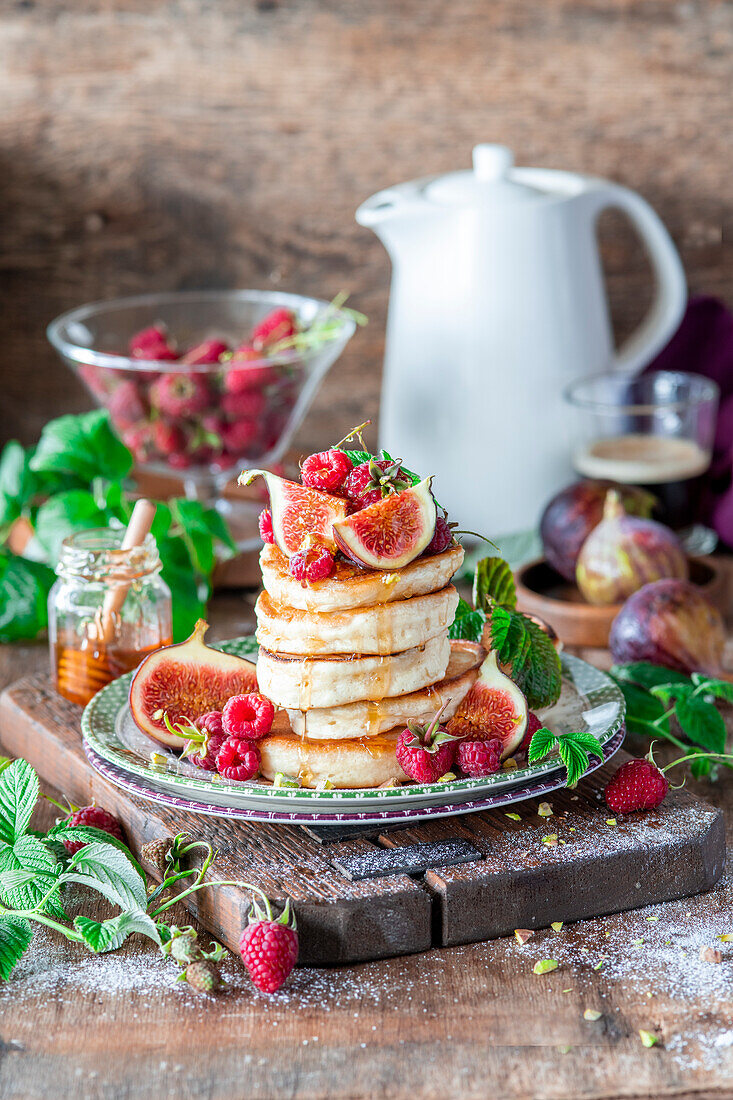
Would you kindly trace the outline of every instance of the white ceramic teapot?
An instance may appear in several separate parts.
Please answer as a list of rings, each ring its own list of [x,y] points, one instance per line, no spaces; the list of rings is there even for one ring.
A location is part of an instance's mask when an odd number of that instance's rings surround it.
[[[401,184],[375,194],[357,209],[357,222],[374,230],[387,248],[393,263],[381,412],[381,440],[413,469],[436,474],[435,494],[462,526],[493,536],[533,527],[549,497],[572,477],[570,418],[561,393],[570,380],[614,366],[634,374],[668,341],[681,319],[687,298],[683,266],[667,231],[651,207],[633,191],[600,179],[564,171],[513,167],[512,152],[503,146],[483,144],[473,150],[473,169]],[[607,207],[619,207],[631,218],[648,251],[657,283],[653,306],[642,324],[618,352],[614,346],[595,228],[598,215]]]

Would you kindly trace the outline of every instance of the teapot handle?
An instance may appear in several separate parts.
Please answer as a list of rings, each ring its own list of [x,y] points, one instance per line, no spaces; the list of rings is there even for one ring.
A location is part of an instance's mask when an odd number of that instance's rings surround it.
[[[646,247],[656,279],[656,294],[648,314],[633,334],[627,339],[614,357],[612,366],[630,374],[637,374],[665,346],[680,324],[687,303],[687,289],[683,266],[670,234],[652,207],[636,193],[620,185],[604,183],[590,188],[591,209],[594,219],[603,210],[612,206],[625,212],[633,224]]]

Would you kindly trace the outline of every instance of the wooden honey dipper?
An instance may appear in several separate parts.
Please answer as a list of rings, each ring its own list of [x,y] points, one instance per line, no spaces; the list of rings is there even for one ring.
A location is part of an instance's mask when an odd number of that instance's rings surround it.
[[[102,687],[111,681],[117,673],[109,666],[109,650],[116,638],[118,617],[134,578],[130,577],[129,581],[112,585],[106,594],[101,608],[93,622],[89,624],[87,635],[79,649],[64,648],[58,664],[57,674],[59,686],[63,694],[77,702],[86,702]],[[121,551],[129,550],[143,543],[152,526],[156,508],[149,500],[141,499],[136,502],[120,546]]]

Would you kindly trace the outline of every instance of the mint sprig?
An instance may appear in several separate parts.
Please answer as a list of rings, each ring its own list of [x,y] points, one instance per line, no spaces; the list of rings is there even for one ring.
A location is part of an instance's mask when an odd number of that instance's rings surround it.
[[[726,724],[714,701],[733,702],[733,683],[696,672],[690,676],[645,661],[612,666],[610,674],[622,692],[626,702],[626,725],[630,733],[652,738],[663,738],[692,754],[691,771],[696,778],[709,774],[714,762],[704,753],[723,754],[727,738]],[[733,767],[728,760],[719,760],[724,766]],[[677,736],[676,727],[682,736]]]
[[[528,751],[528,763],[533,764],[545,758],[556,749],[567,771],[567,787],[575,787],[589,766],[590,757],[594,756],[602,760],[602,747],[596,737],[588,731],[575,731],[563,733],[556,733],[545,727],[536,731],[531,740]]]

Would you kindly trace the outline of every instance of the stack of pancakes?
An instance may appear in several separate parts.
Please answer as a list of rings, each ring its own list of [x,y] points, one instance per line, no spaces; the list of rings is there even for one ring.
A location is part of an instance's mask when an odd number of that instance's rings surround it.
[[[458,604],[458,593],[450,581],[463,561],[463,550],[455,545],[440,554],[416,560],[397,572],[366,571],[341,561],[329,579],[305,587],[290,575],[288,560],[275,545],[266,544],[260,556],[264,589],[256,604],[258,652],[257,676],[260,690],[280,709],[272,733],[259,742],[263,774],[271,779],[279,772],[298,778],[305,788],[327,783],[340,788],[369,788],[407,779],[395,757],[395,744],[407,721],[429,722],[444,703],[444,720],[453,714],[476,679],[485,651],[471,642],[450,642],[447,634]]]

